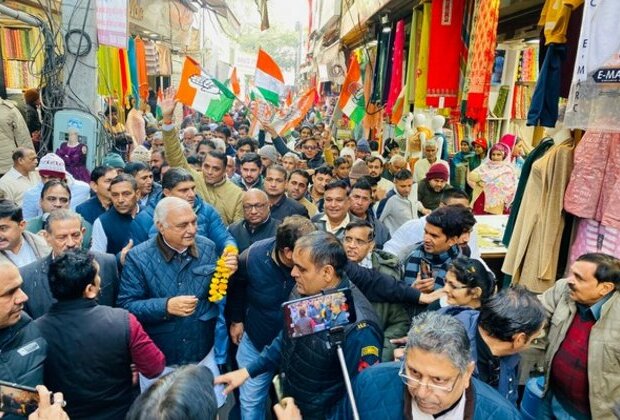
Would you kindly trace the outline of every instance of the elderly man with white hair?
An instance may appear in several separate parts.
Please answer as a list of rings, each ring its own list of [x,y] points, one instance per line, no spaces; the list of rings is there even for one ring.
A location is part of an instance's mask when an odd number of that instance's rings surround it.
[[[449,172],[449,165],[446,161],[439,159],[437,155],[438,151],[437,143],[434,139],[430,139],[424,143],[424,158],[419,160],[415,163],[413,173],[415,182],[418,183],[424,180],[428,171],[432,165],[439,162],[445,165]]]
[[[133,313],[143,325],[145,330],[164,354],[167,366],[176,366],[199,363],[204,364],[218,374],[214,351],[216,343],[216,323],[222,302],[211,302],[209,292],[218,259],[215,244],[209,239],[197,235],[196,215],[187,201],[176,197],[165,197],[157,205],[154,212],[154,221],[159,234],[132,249],[127,256],[121,279],[118,304]],[[223,255],[227,266],[236,270],[236,255],[225,251]]]

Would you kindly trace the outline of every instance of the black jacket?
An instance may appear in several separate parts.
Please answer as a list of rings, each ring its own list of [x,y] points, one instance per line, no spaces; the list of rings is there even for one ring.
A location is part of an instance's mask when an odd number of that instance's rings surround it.
[[[245,220],[241,220],[230,225],[229,230],[230,233],[236,241],[239,252],[241,253],[256,242],[266,239],[275,237],[277,227],[280,223],[280,220],[277,220],[270,216],[267,221],[257,227],[253,231],[249,228]]]
[[[309,218],[308,210],[303,205],[296,201],[283,195],[279,201],[271,207],[271,217],[278,220],[282,221],[286,217],[294,215],[299,215],[304,217]]]
[[[50,253],[48,256],[40,259],[19,269],[21,275],[24,281],[22,287],[22,289],[29,298],[24,307],[24,311],[28,313],[31,317],[35,319],[40,317],[46,313],[55,301],[50,290],[48,278],[49,268],[53,257]],[[119,283],[119,275],[116,260],[113,255],[90,251],[99,266],[99,275],[101,279],[101,291],[97,300],[100,304],[110,306],[115,306],[118,293]]]
[[[227,311],[232,322],[243,322],[245,331],[255,347],[259,351],[272,342],[282,329],[283,319],[281,304],[287,300],[295,284],[290,268],[275,262],[272,256],[275,245],[275,237],[257,242],[241,254],[239,260],[239,268],[230,281],[227,299]],[[419,291],[387,275],[361,267],[357,264],[349,262],[344,270],[351,282],[355,284],[370,302],[387,302],[417,304],[420,296]]]
[[[33,387],[43,383],[44,363],[47,352],[47,344],[37,327],[26,313],[22,312],[20,320],[14,325],[0,330],[0,380],[21,385]]]

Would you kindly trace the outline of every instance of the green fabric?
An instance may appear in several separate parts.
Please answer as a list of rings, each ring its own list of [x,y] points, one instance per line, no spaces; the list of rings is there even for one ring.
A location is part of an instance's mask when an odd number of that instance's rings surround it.
[[[405,306],[401,304],[389,303],[379,303],[373,302],[372,304],[379,318],[382,330],[384,331],[384,343],[382,357],[383,362],[393,361],[393,354],[394,350],[397,346],[391,343],[389,339],[400,338],[406,336],[410,325],[410,320]],[[390,253],[381,250],[377,250],[372,253],[371,258],[373,268],[398,280],[402,281],[404,271],[402,265],[396,256]]]

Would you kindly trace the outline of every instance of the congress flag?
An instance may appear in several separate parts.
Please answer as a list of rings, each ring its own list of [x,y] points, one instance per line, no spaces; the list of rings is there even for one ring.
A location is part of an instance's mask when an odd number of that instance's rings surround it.
[[[234,100],[234,94],[223,84],[205,73],[194,59],[186,56],[183,68],[180,84],[176,96],[179,101],[185,105],[217,121],[221,121],[224,115],[229,111],[233,104]]]
[[[314,101],[314,97],[315,93],[313,87],[301,95],[289,109],[284,113],[275,117],[272,124],[277,133],[282,136],[293,130],[304,118],[307,114],[312,106]]]
[[[259,48],[255,76],[255,85],[265,99],[276,106],[279,106],[279,97],[284,93],[284,79],[281,70],[275,61],[263,50]]]
[[[349,67],[340,95],[338,102],[338,106],[355,124],[359,124],[365,116],[365,104],[362,79],[361,74],[360,67],[355,57],[352,57]]]

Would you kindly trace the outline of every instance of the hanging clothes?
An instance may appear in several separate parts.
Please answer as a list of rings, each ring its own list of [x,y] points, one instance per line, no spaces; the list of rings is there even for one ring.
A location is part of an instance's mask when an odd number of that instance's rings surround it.
[[[584,7],[579,46],[564,121],[565,127],[614,132],[620,131],[618,120],[620,109],[618,98],[620,88],[620,84],[613,82],[613,77],[620,66],[618,58],[620,54],[620,37],[610,34],[617,34],[618,18],[620,14],[620,1],[614,0],[587,1]],[[611,75],[612,83],[603,83],[607,74],[607,69],[612,70]],[[597,75],[599,80],[594,80]]]
[[[566,46],[562,44],[552,44],[548,46],[543,64],[540,70],[539,75],[533,95],[527,117],[527,125],[532,126],[555,127],[558,118],[559,108],[559,99],[561,83],[561,74],[564,60],[566,59]]]
[[[553,147],[540,159],[534,163],[523,196],[523,202],[532,203],[518,215],[509,247],[501,271],[513,276],[512,284],[521,285],[536,293],[541,293],[553,286],[557,275],[557,267],[565,221],[563,210],[563,199],[573,166],[574,147],[571,140]]]
[[[160,74],[159,65],[159,58],[157,49],[154,42],[149,40],[144,40],[144,45],[146,61],[147,73],[148,76],[156,76]]]
[[[468,82],[466,98],[466,117],[472,119],[484,128],[488,114],[488,100],[490,89],[491,76],[493,69],[495,54],[498,22],[499,16],[499,0],[486,0],[478,2],[470,46],[468,68]]]
[[[97,49],[97,60],[99,72],[98,76],[98,92],[101,96],[119,98],[122,96],[123,86],[119,56],[119,50],[118,48],[102,45]]]
[[[583,4],[585,0],[546,0],[537,26],[544,28],[544,34],[546,41],[546,45],[553,44],[563,44],[567,42],[566,34],[573,9]]]
[[[550,148],[555,145],[552,138],[546,138],[527,156],[521,170],[521,173],[512,206],[510,215],[505,228],[503,240],[502,241],[507,248],[510,244],[516,220],[519,214],[524,192],[534,163],[545,155]]]
[[[430,40],[431,4],[427,2],[423,6],[421,29],[418,56],[415,74],[415,93],[414,108],[426,108],[426,101],[428,74],[428,67]]]
[[[392,70],[391,75],[388,98],[385,111],[387,115],[392,116],[392,108],[398,97],[402,89],[402,88],[404,53],[405,35],[405,25],[404,20],[398,20],[395,33],[391,66]]]
[[[159,62],[159,76],[170,76],[172,73],[172,69],[171,52],[169,48],[164,45],[157,43],[155,45],[157,50]]]
[[[132,87],[131,94],[133,98],[139,98],[139,82],[138,69],[136,57],[136,46],[135,39],[130,37],[128,40],[128,44],[127,51],[129,67],[130,74]]]
[[[443,97],[443,107],[453,108],[457,106],[459,84],[461,51],[463,47],[462,43],[454,41],[461,37],[465,0],[440,0],[432,2],[432,6],[430,26],[430,43],[428,63],[428,73],[426,105],[438,108],[441,104],[439,99]]]
[[[570,179],[564,199],[564,210],[584,219],[594,219],[604,225],[620,229],[620,167],[620,133],[608,133],[587,131],[576,148],[575,154],[574,169]]]
[[[137,37],[135,41],[136,53],[136,62],[138,74],[138,84],[139,82],[138,91],[139,96],[136,99],[136,106],[140,106],[139,105],[140,100],[145,100],[148,96],[148,79],[146,63],[146,55],[145,51],[144,42],[141,38]]]
[[[382,103],[383,101],[384,92],[388,69],[388,62],[391,39],[391,32],[385,32],[381,31],[378,36],[378,45],[376,65],[374,75],[373,89],[371,99],[372,102],[377,103]]]
[[[619,258],[620,258],[620,229],[603,225],[596,221],[591,219],[577,219],[575,223],[575,231],[574,240],[570,249],[569,258],[567,267],[569,267],[576,261],[578,257],[587,253],[600,252]]]

